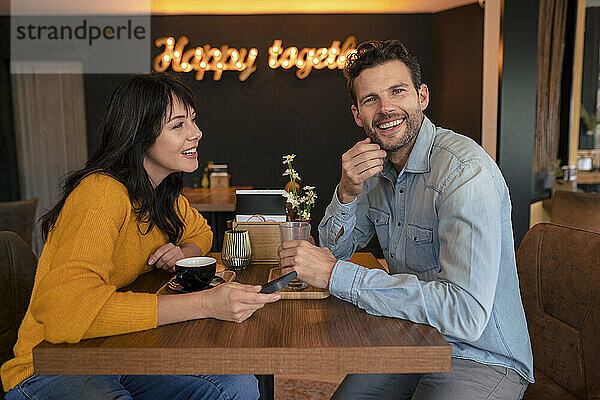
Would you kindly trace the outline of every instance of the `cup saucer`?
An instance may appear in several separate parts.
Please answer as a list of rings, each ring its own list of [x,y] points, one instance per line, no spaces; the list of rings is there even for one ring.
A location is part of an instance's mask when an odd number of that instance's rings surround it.
[[[176,281],[176,275],[167,283],[166,287],[170,290],[174,292],[181,293],[188,293],[193,292],[186,289],[180,284]],[[209,284],[209,285],[202,289],[197,291],[200,291],[212,288],[226,281],[219,275],[215,275]]]
[[[190,293],[179,285],[175,279],[175,276],[174,276],[156,291],[156,294],[163,295],[175,294],[184,293]],[[216,272],[215,276],[211,282],[211,284],[205,289],[209,289],[223,283],[231,282],[235,280],[237,274],[233,271],[227,270],[221,270],[223,271]]]

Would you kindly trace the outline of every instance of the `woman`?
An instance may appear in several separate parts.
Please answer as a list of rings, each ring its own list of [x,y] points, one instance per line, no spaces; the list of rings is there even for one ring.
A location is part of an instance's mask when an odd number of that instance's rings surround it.
[[[29,398],[48,399],[205,399],[258,398],[257,382],[253,376],[40,376],[33,374],[32,348],[44,340],[54,343],[76,343],[83,339],[135,332],[174,322],[211,317],[229,321],[242,322],[267,303],[279,300],[279,295],[258,294],[260,287],[229,283],[201,292],[168,296],[116,291],[152,268],[172,269],[178,259],[206,254],[211,247],[212,233],[204,218],[182,197],[182,172],[193,172],[197,167],[197,145],[202,135],[195,122],[195,103],[191,90],[169,74],[153,73],[132,76],[121,83],[112,94],[101,125],[101,143],[83,169],[74,172],[66,179],[61,200],[41,220],[47,240],[38,264],[30,305],[22,323],[14,350],[15,357],[2,366],[1,375],[8,400]]]

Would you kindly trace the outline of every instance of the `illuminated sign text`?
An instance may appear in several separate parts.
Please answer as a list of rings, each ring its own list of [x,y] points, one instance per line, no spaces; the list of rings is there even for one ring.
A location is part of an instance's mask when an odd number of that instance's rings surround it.
[[[196,47],[186,48],[190,40],[185,36],[181,36],[176,41],[174,37],[163,37],[156,39],[155,45],[164,49],[154,60],[153,67],[155,71],[166,71],[169,67],[176,72],[195,72],[195,80],[203,80],[205,73],[209,71],[213,71],[213,80],[220,80],[224,71],[239,71],[239,81],[245,81],[256,69],[255,61],[259,53],[256,48],[247,49],[243,48],[237,49],[224,45],[219,48],[215,48],[208,44]],[[275,69],[280,68],[284,69],[297,68],[296,75],[300,80],[306,78],[310,73],[312,69],[341,69],[345,68],[347,58],[350,53],[356,52],[356,40],[355,36],[350,36],[342,43],[334,40],[329,47],[299,49],[293,46],[284,48],[282,40],[275,40],[268,50],[268,64],[270,68]]]

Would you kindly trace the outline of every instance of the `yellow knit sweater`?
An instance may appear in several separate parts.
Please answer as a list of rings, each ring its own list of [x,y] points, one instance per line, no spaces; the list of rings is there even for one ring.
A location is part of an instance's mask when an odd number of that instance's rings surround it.
[[[38,263],[30,304],[19,330],[17,343],[14,348],[15,357],[4,364],[0,371],[4,389],[8,391],[34,373],[32,348],[44,340],[53,343],[76,343],[83,339],[121,334],[155,328],[157,324],[157,295],[151,294],[115,291],[131,283],[140,275],[152,269],[147,263],[149,256],[168,241],[168,236],[155,227],[146,235],[139,234],[146,231],[147,225],[137,222],[126,188],[116,180],[103,174],[95,173],[86,177],[68,197],[54,227],[49,236]],[[193,243],[200,247],[203,254],[208,253],[212,242],[212,233],[204,218],[182,197],[178,199],[179,212],[185,222],[184,234],[178,245]]]

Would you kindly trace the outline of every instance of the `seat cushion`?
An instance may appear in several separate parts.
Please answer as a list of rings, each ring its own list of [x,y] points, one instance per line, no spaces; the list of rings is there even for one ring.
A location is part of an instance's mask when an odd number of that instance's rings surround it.
[[[561,191],[558,191],[553,195],[552,204],[552,212],[551,219],[552,223],[577,228],[600,232],[600,194],[596,193],[588,193]]]
[[[600,344],[597,333],[600,328],[600,270],[598,262],[598,249],[600,249],[600,234],[594,232],[552,224],[538,224],[531,228],[523,240],[517,253],[517,261],[523,304],[527,319],[536,370],[546,375],[550,381],[559,385],[574,396],[581,399],[589,399],[596,389],[596,382],[600,382]]]
[[[0,231],[0,304],[3,304],[0,308],[0,365],[13,357],[13,347],[16,341],[18,329],[28,306],[34,281],[37,259],[25,242],[15,232]]]
[[[529,385],[523,398],[525,400],[577,400],[577,397],[576,397],[559,385],[554,382],[544,374],[534,368],[535,383]]]
[[[0,202],[0,231],[11,231],[17,233],[27,244],[30,248],[32,243],[32,234],[35,222],[35,217],[37,206],[37,198],[33,198],[28,200],[7,202]]]

